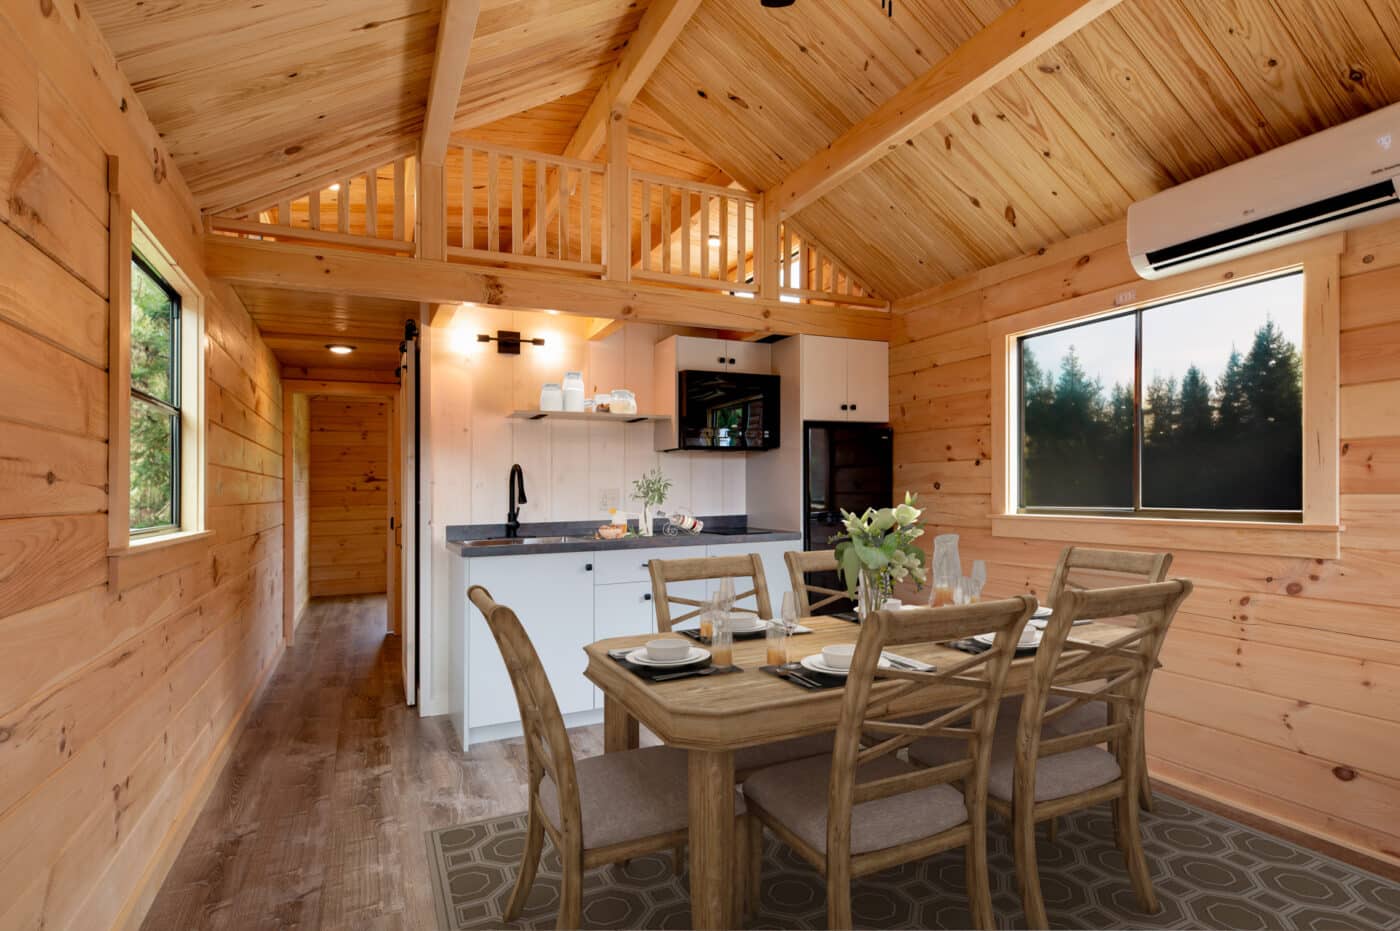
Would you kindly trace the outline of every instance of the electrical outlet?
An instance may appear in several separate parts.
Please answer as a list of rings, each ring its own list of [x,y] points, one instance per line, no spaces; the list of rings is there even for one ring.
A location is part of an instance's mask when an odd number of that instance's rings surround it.
[[[613,487],[602,489],[599,493],[598,506],[600,511],[607,512],[613,509],[621,508],[621,493],[619,488]]]

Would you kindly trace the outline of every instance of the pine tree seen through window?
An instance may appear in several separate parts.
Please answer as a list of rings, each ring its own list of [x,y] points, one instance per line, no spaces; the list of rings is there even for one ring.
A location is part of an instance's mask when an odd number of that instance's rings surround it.
[[[180,393],[180,296],[138,255],[133,255],[131,274],[130,513],[130,529],[133,534],[155,532],[180,527],[179,501],[181,428]]]
[[[1020,383],[1019,509],[1137,512],[1225,511],[1295,519],[1302,510],[1302,377],[1303,275],[1294,273],[1022,337],[1019,341]]]

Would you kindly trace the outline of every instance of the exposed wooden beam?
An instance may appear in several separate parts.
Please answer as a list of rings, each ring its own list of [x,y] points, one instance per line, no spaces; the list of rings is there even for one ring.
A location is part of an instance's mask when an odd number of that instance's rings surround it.
[[[569,158],[592,159],[604,147],[611,115],[626,112],[700,4],[700,0],[655,0],[647,8],[618,61],[595,95],[563,151]],[[557,181],[550,180],[546,198],[546,227],[558,211],[559,190]],[[524,246],[527,252],[533,247],[534,235],[533,209],[524,225],[527,231]]]
[[[423,163],[431,165],[440,165],[445,161],[447,144],[460,97],[469,55],[481,7],[481,0],[444,0],[437,35],[435,55],[423,126],[421,150]]]
[[[1022,0],[804,163],[771,189],[769,202],[787,216],[801,210],[889,153],[892,149],[958,110],[1117,4],[1122,0]]]
[[[630,321],[779,334],[801,333],[881,340],[890,338],[890,315],[883,311],[798,304],[542,272],[499,269],[406,257],[330,250],[292,244],[246,240],[220,235],[205,236],[205,265],[208,276],[233,283],[337,295],[356,295],[434,304],[472,303],[528,311],[558,310],[564,313]]]
[[[610,319],[602,318],[595,321],[587,337],[589,341],[600,341],[606,339],[622,329],[627,322],[620,319]]]

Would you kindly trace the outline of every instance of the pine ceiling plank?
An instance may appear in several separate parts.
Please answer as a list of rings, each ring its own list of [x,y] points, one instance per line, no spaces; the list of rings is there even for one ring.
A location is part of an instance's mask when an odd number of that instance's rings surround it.
[[[1356,117],[1400,99],[1400,59],[1368,7],[1363,3],[1350,2],[1342,6],[1335,0],[1309,0],[1305,5],[1297,0],[1271,0],[1271,4],[1301,50],[1306,61],[1347,119]]]
[[[769,192],[772,202],[785,211],[796,211],[883,157],[890,149],[976,97],[1115,5],[1119,0],[1024,0],[874,111],[802,165]]]
[[[443,162],[463,84],[481,7],[481,0],[444,0],[438,27],[432,71],[424,115],[421,145],[421,157],[424,164],[439,165]]]

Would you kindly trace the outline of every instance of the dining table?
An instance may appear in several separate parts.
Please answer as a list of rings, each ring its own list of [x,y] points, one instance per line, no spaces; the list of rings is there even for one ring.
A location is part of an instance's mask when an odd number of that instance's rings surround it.
[[[610,650],[642,646],[656,634],[605,639],[586,646],[587,676],[604,695],[604,752],[619,752],[639,746],[639,725],[644,725],[665,744],[688,752],[689,852],[692,922],[695,929],[719,929],[732,925],[733,861],[737,855],[735,831],[735,752],[743,748],[809,735],[833,732],[839,721],[844,688],[809,689],[761,670],[768,658],[764,637],[733,642],[733,663],[743,671],[653,682],[635,674],[608,654]],[[950,684],[919,690],[896,700],[881,700],[898,681],[876,682],[871,694],[869,714],[897,717],[955,707],[973,696],[975,690]],[[820,653],[824,646],[857,641],[860,625],[834,616],[799,619],[812,633],[789,637],[791,659]],[[946,668],[969,657],[948,643],[900,644],[899,656]],[[1123,623],[1114,619],[1074,627],[1070,640],[1102,646],[1123,635]],[[1125,661],[1121,656],[1095,655],[1075,668],[1074,682],[1101,679],[1123,668]],[[1029,685],[1032,655],[1017,657],[1008,672],[1004,695],[1022,694]]]

